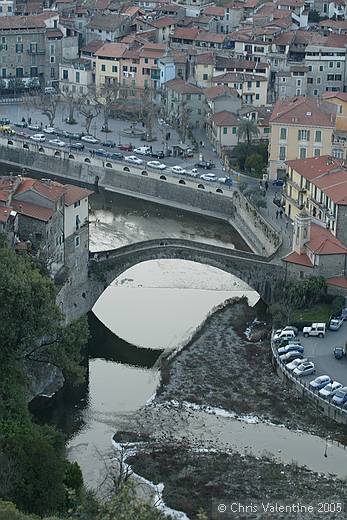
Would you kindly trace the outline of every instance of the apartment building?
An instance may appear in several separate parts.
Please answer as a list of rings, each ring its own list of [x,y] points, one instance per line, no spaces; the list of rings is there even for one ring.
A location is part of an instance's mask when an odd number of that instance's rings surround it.
[[[226,5],[222,7],[212,5],[205,8],[204,10],[204,14],[209,16],[213,16],[216,21],[216,32],[224,34],[231,32],[238,27],[239,27],[244,16],[244,4],[240,2],[235,2],[230,5]]]
[[[0,0],[0,16],[13,16],[15,13],[15,0]]]
[[[92,68],[92,64],[90,60],[84,58],[80,58],[70,63],[64,63],[59,65],[59,87],[60,91],[71,94],[76,94],[76,96],[82,96],[88,93],[95,80],[95,76]]]
[[[205,124],[204,97],[203,89],[188,83],[181,79],[175,79],[165,83],[165,104],[166,116],[168,120],[176,124],[184,110],[189,113],[189,118],[192,126],[196,128],[203,128]]]
[[[216,49],[220,49],[227,46],[228,39],[226,35],[210,32],[202,29],[192,28],[177,27],[170,36],[170,44],[177,48],[181,48],[193,46],[199,48]]]
[[[312,96],[320,96],[326,92],[343,92],[345,83],[345,69],[346,55],[347,35],[340,35],[334,34],[327,37],[321,37],[320,41],[307,45],[305,53],[305,65],[307,65],[309,70],[307,76],[307,95]]]
[[[302,159],[331,154],[333,135],[336,117],[336,107],[332,104],[311,97],[297,97],[289,99],[276,101],[270,120],[269,171],[269,179],[285,178],[286,173],[286,161],[298,158]]]
[[[298,64],[289,67],[289,70],[280,71],[276,72],[274,84],[275,98],[281,100],[295,97],[305,95],[307,91],[307,78],[309,70],[309,66]]]
[[[346,224],[347,212],[347,169],[343,166],[343,162],[328,155],[314,157],[303,160],[290,160],[286,162],[288,174],[284,195],[286,216],[294,220],[303,207],[313,219],[331,231],[333,235],[343,243],[347,245],[347,228]]]
[[[266,77],[258,75],[229,72],[223,74],[219,74],[212,78],[212,85],[224,85],[236,90],[240,96],[243,104],[257,106],[263,106],[267,104],[268,81]]]
[[[94,40],[101,40],[105,42],[115,42],[130,32],[130,28],[132,24],[132,20],[131,17],[114,14],[99,14],[91,18],[86,27],[86,44],[88,44]]]
[[[210,124],[211,128],[209,136],[213,146],[220,155],[222,149],[228,149],[232,148],[238,144],[238,128],[241,120],[233,113],[227,110],[223,110],[212,115]]]

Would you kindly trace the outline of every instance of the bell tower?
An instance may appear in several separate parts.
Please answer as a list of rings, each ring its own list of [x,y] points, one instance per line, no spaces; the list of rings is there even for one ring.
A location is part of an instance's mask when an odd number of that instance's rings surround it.
[[[310,241],[311,221],[311,216],[305,211],[304,207],[297,215],[295,219],[294,227],[293,244],[293,249],[297,254],[302,254],[306,252],[305,248],[305,244]]]

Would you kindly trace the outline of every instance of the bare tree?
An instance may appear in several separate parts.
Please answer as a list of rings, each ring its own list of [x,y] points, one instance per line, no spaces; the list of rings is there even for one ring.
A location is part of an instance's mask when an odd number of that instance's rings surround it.
[[[190,110],[185,102],[182,102],[179,108],[178,128],[182,139],[182,142],[185,143],[188,133],[191,128],[190,114],[191,110]]]
[[[142,91],[141,100],[141,104],[140,119],[142,123],[146,130],[146,136],[148,141],[153,141],[153,134],[154,120],[157,113],[157,109],[154,100],[153,89],[147,87]]]
[[[71,124],[75,122],[74,115],[74,114],[78,107],[79,100],[75,93],[68,91],[61,90],[60,92],[62,96],[63,99],[67,105],[68,109],[68,118],[67,116],[66,122]]]
[[[100,106],[97,102],[96,94],[94,90],[90,90],[87,95],[80,99],[78,109],[79,113],[85,118],[85,129],[87,134],[89,134],[91,125],[93,120],[100,114]]]
[[[57,108],[58,104],[58,96],[54,95],[43,94],[33,101],[34,107],[42,111],[40,112],[47,117],[49,122],[49,126],[53,126],[55,121]]]
[[[106,84],[102,86],[97,97],[97,102],[103,117],[103,131],[109,132],[109,119],[112,113],[113,108],[120,96],[121,91],[119,83],[117,81],[110,84]]]

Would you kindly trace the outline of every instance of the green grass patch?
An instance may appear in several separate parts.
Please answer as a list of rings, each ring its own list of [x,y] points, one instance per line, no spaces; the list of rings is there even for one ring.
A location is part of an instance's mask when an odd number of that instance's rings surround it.
[[[320,303],[322,304],[317,304],[307,309],[295,309],[292,314],[292,321],[299,321],[320,322],[328,322],[334,310],[332,306],[329,304]]]

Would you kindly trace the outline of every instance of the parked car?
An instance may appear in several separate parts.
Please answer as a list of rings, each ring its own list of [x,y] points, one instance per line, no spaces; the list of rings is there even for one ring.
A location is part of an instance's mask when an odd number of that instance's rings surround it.
[[[273,336],[273,339],[274,343],[279,343],[283,340],[288,340],[292,338],[294,339],[295,337],[295,333],[291,330],[287,330],[285,331],[281,329],[279,330],[277,330]]]
[[[82,138],[83,136],[83,134],[81,133],[73,132],[69,132],[64,130],[63,129],[59,135],[68,139],[78,140]]]
[[[16,133],[17,137],[19,137],[27,139],[30,137],[30,134],[27,133],[22,131],[17,131]]]
[[[336,393],[338,389],[342,387],[342,384],[336,381],[332,381],[332,382],[328,384],[324,387],[318,392],[321,397],[325,398],[329,398],[333,397]]]
[[[215,174],[209,173],[208,174],[204,174],[200,175],[200,178],[203,180],[212,182],[216,182],[218,178],[217,177]]]
[[[228,186],[232,186],[233,185],[233,181],[232,178],[227,176],[228,177],[222,177],[218,178],[218,180],[219,182]]]
[[[75,143],[71,143],[70,146],[71,149],[80,150],[80,151],[84,150],[85,146],[83,143],[77,142]]]
[[[309,385],[311,389],[315,390],[319,390],[326,386],[328,384],[332,382],[331,378],[327,375],[321,375],[323,376],[319,376],[315,379],[311,381]]]
[[[303,364],[308,361],[306,358],[300,359],[302,358],[295,358],[294,360],[286,364],[286,369],[290,371],[292,371],[300,365]]]
[[[10,127],[12,126],[6,125],[0,125],[0,132],[1,132],[8,135],[14,135],[17,133]]]
[[[124,159],[124,155],[118,152],[112,152],[109,157],[114,160],[122,160]]]
[[[315,372],[315,366],[313,362],[308,361],[304,361],[303,363],[298,365],[293,371],[293,374],[298,377],[302,377],[316,373]]]
[[[137,154],[144,155],[150,155],[151,152],[149,147],[143,146],[144,147],[139,147],[134,149],[133,152]]]
[[[273,187],[274,186],[279,187],[283,187],[285,183],[286,182],[282,179],[277,179],[272,182]]]
[[[113,148],[117,145],[116,144],[114,141],[110,140],[106,140],[101,143],[101,145],[106,147]]]
[[[165,156],[164,152],[162,151],[152,151],[150,154],[151,157],[159,159],[163,159]]]
[[[304,337],[312,336],[316,336],[321,338],[325,336],[326,331],[326,327],[325,323],[313,323],[311,326],[303,328],[303,333]]]
[[[17,122],[12,123],[15,124],[13,125],[19,128],[25,128],[27,127],[27,123],[22,121],[19,121]]]
[[[292,338],[294,337],[288,339],[284,339],[279,342],[275,342],[275,343],[277,347],[281,347],[285,346],[289,344],[297,344],[301,345],[301,340],[298,338]]]
[[[137,165],[143,164],[143,160],[135,156],[125,156],[124,159],[126,161],[135,164],[139,164]]]
[[[81,139],[82,140],[88,143],[95,144],[99,142],[99,140],[93,136],[89,135],[84,135],[86,136],[82,136]]]
[[[194,168],[190,170],[185,171],[187,172],[185,173],[189,176],[194,177],[198,177],[199,175],[198,169]]]
[[[166,165],[163,163],[158,162],[160,161],[149,161],[148,163],[147,161],[147,166],[148,166],[152,168],[162,170],[166,169]]]
[[[31,130],[36,131],[40,130],[40,126],[36,124],[32,124],[34,123],[30,124],[29,124],[27,128]]]
[[[304,356],[303,353],[302,353],[298,351],[291,351],[284,354],[283,354],[279,357],[280,361],[284,363],[285,364],[292,361],[297,358],[301,358],[301,360]]]
[[[336,346],[334,349],[334,357],[338,360],[342,359],[345,354],[346,356],[346,347],[344,347]]]
[[[215,164],[209,161],[199,161],[199,162],[195,164],[195,168],[209,169],[213,169],[215,166]]]
[[[133,149],[133,148],[132,144],[123,144],[119,146],[119,149],[123,151],[130,151],[130,153]]]
[[[186,174],[186,170],[183,168],[179,166],[174,166],[170,168],[173,173],[180,174]]]
[[[304,347],[302,345],[296,344],[288,344],[287,346],[281,347],[277,350],[278,354],[281,355],[291,351],[297,351],[301,353],[305,352],[304,351]]]
[[[55,129],[52,127],[45,127],[44,129],[43,127],[43,132],[47,134],[53,134],[55,133]]]
[[[111,156],[109,152],[105,150],[100,148],[101,149],[96,149],[94,153],[95,153],[96,156],[107,157]]]
[[[347,402],[347,388],[346,386],[338,389],[332,399],[332,402],[337,405],[342,405]]]
[[[6,117],[2,117],[1,119],[0,117],[0,125],[7,125],[11,123],[10,119]]]
[[[65,142],[61,140],[56,138],[56,139],[49,140],[49,143],[55,146],[62,147],[66,146],[66,143]]]
[[[34,134],[30,136],[30,139],[36,141],[40,142],[44,142],[46,139],[45,135],[43,134]]]
[[[281,330],[284,331],[288,331],[292,330],[294,332],[295,336],[297,336],[299,332],[298,328],[294,326],[289,325],[285,327]]]
[[[46,95],[53,95],[57,93],[56,89],[54,87],[50,86],[46,87],[45,86],[44,93]]]
[[[335,331],[339,330],[340,328],[343,323],[344,319],[340,316],[340,317],[333,318],[330,320],[329,327],[330,330]]]

